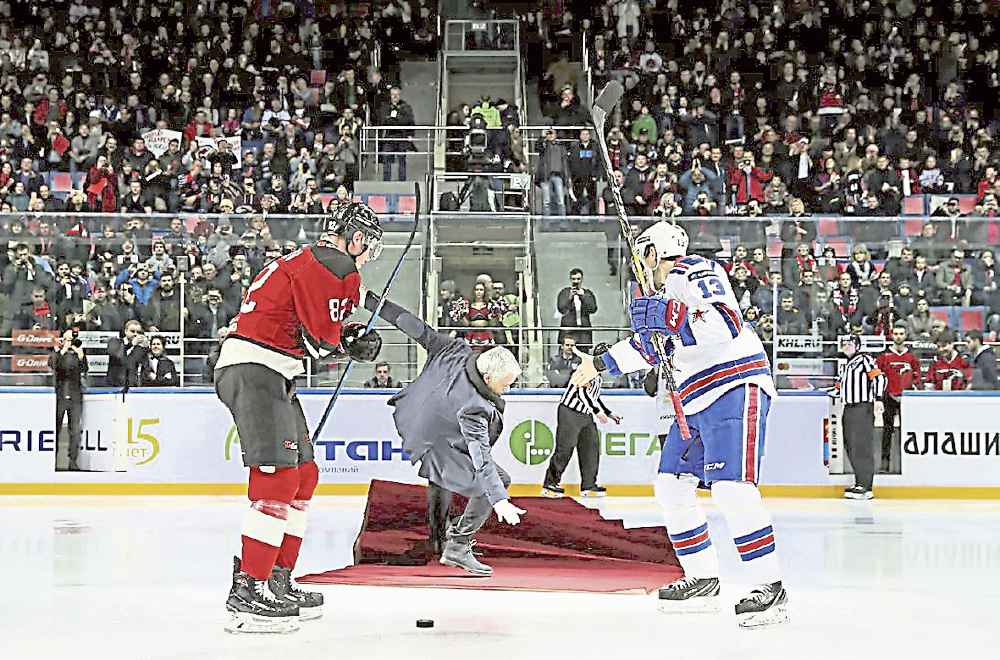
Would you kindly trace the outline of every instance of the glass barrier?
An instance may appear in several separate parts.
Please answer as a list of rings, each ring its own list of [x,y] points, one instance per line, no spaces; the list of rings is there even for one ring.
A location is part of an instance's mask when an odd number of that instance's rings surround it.
[[[1000,219],[939,215],[891,217],[677,217],[692,239],[689,252],[715,260],[725,270],[735,294],[740,320],[754,328],[771,356],[777,385],[782,388],[827,389],[837,383],[839,338],[850,332],[864,335],[866,350],[881,352],[894,341],[894,331],[921,362],[911,386],[944,390],[966,389],[973,377],[968,367],[949,357],[953,348],[966,352],[968,335],[981,331],[987,343],[995,343],[1000,329],[1000,290],[991,247],[1000,243]],[[40,213],[0,216],[0,329],[0,378],[3,384],[42,384],[48,381],[47,352],[55,333],[78,326],[92,360],[92,383],[103,384],[107,338],[116,335],[127,318],[139,317],[148,335],[160,334],[185,386],[205,383],[207,361],[254,275],[271,259],[285,255],[317,237],[324,216],[224,215],[122,215]],[[520,385],[534,387],[561,383],[548,377],[549,363],[560,354],[564,336],[581,332],[573,326],[577,312],[559,303],[576,267],[584,271],[582,287],[593,290],[598,311],[585,321],[595,327],[575,339],[581,347],[628,337],[626,305],[635,290],[615,216],[533,216],[526,213],[497,214],[474,211],[433,213],[433,229],[423,234],[407,259],[407,270],[392,297],[411,310],[424,310],[429,322],[467,337],[468,319],[449,311],[448,295],[467,302],[478,277],[486,273],[509,286],[494,310],[480,315],[475,333],[514,349],[526,370]],[[406,237],[412,215],[383,215],[387,252],[365,275],[367,282],[384,282]],[[386,329],[386,354],[394,378],[405,382],[415,377],[421,364],[421,352],[401,335]],[[335,383],[341,367],[309,364],[303,383],[312,386]],[[469,175],[442,176],[437,190],[464,186]],[[358,367],[347,383],[357,387],[372,377],[372,367]],[[658,221],[657,217],[632,217],[637,231]],[[626,379],[616,386],[636,386]]]

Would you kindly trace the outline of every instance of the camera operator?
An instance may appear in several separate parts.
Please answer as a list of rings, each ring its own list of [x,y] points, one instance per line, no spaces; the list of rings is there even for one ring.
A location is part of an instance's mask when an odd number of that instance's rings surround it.
[[[141,324],[134,319],[126,322],[120,336],[108,339],[107,350],[109,357],[107,377],[110,386],[127,388],[141,385],[141,371],[148,362],[146,358],[148,351],[149,341],[143,333]]]
[[[68,449],[69,465],[68,469],[75,471],[79,469],[77,462],[79,454],[81,439],[82,396],[84,388],[83,377],[88,371],[88,363],[76,327],[68,330],[56,340],[56,344],[48,360],[48,364],[54,375],[54,386],[56,397],[56,413],[55,436],[58,442],[64,418],[68,415],[69,444]]]
[[[7,294],[8,300],[0,327],[0,336],[9,336],[14,326],[15,318],[29,305],[33,304],[33,291],[41,289],[43,301],[53,281],[45,270],[37,266],[28,245],[24,243],[17,243],[13,249],[13,258],[4,270],[2,280],[0,280],[0,292]]]

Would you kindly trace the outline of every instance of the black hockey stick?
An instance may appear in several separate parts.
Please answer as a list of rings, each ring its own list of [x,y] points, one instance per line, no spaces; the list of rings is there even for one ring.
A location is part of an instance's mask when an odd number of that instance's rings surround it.
[[[420,211],[421,197],[419,183],[415,183],[415,207],[413,224],[406,244],[388,279],[374,311],[365,328],[366,333],[373,328],[378,318],[379,313],[387,299],[391,287],[399,273],[407,253],[413,243],[420,220]],[[313,433],[312,440],[314,444],[319,438],[320,434],[333,410],[347,376],[354,363],[354,359],[349,359],[342,372],[332,395]],[[361,304],[363,307],[365,302],[362,298]]]
[[[621,234],[628,250],[631,269],[643,295],[651,295],[656,292],[652,277],[648,275],[641,256],[636,250],[632,234],[632,228],[626,213],[620,187],[615,183],[614,172],[607,146],[605,126],[608,117],[624,96],[624,87],[618,82],[612,79],[604,88],[595,100],[592,110],[596,135],[602,154],[603,163],[616,208]],[[675,414],[681,436],[687,441],[691,438],[690,432],[669,364],[662,335],[654,334],[652,340],[660,365]]]

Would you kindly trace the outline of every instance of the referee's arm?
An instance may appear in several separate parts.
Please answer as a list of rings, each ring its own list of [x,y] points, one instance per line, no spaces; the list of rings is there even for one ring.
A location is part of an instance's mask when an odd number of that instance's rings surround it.
[[[868,357],[866,375],[868,379],[871,395],[873,401],[881,401],[885,393],[888,382],[887,377],[877,365],[874,360]]]

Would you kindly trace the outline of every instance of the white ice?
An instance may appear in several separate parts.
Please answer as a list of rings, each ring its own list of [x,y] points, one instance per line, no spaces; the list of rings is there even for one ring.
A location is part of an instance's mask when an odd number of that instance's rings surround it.
[[[310,659],[452,658],[486,660],[658,658],[776,660],[904,658],[1000,658],[1000,502],[769,500],[790,598],[790,625],[751,631],[738,629],[732,614],[671,616],[656,612],[655,596],[325,586],[326,615],[287,636],[235,636],[223,632],[225,598],[245,500],[240,498],[161,497],[0,497],[0,556],[4,561],[3,591],[0,595],[0,658],[35,660],[53,658],[301,660]],[[318,497],[297,573],[327,570],[347,564],[360,520],[363,498]],[[721,556],[724,596],[732,601],[755,580],[740,563],[720,517],[710,509],[710,527]],[[660,521],[652,499],[611,497],[599,504],[604,514],[637,526]],[[417,618],[435,619],[433,630],[416,629]]]

